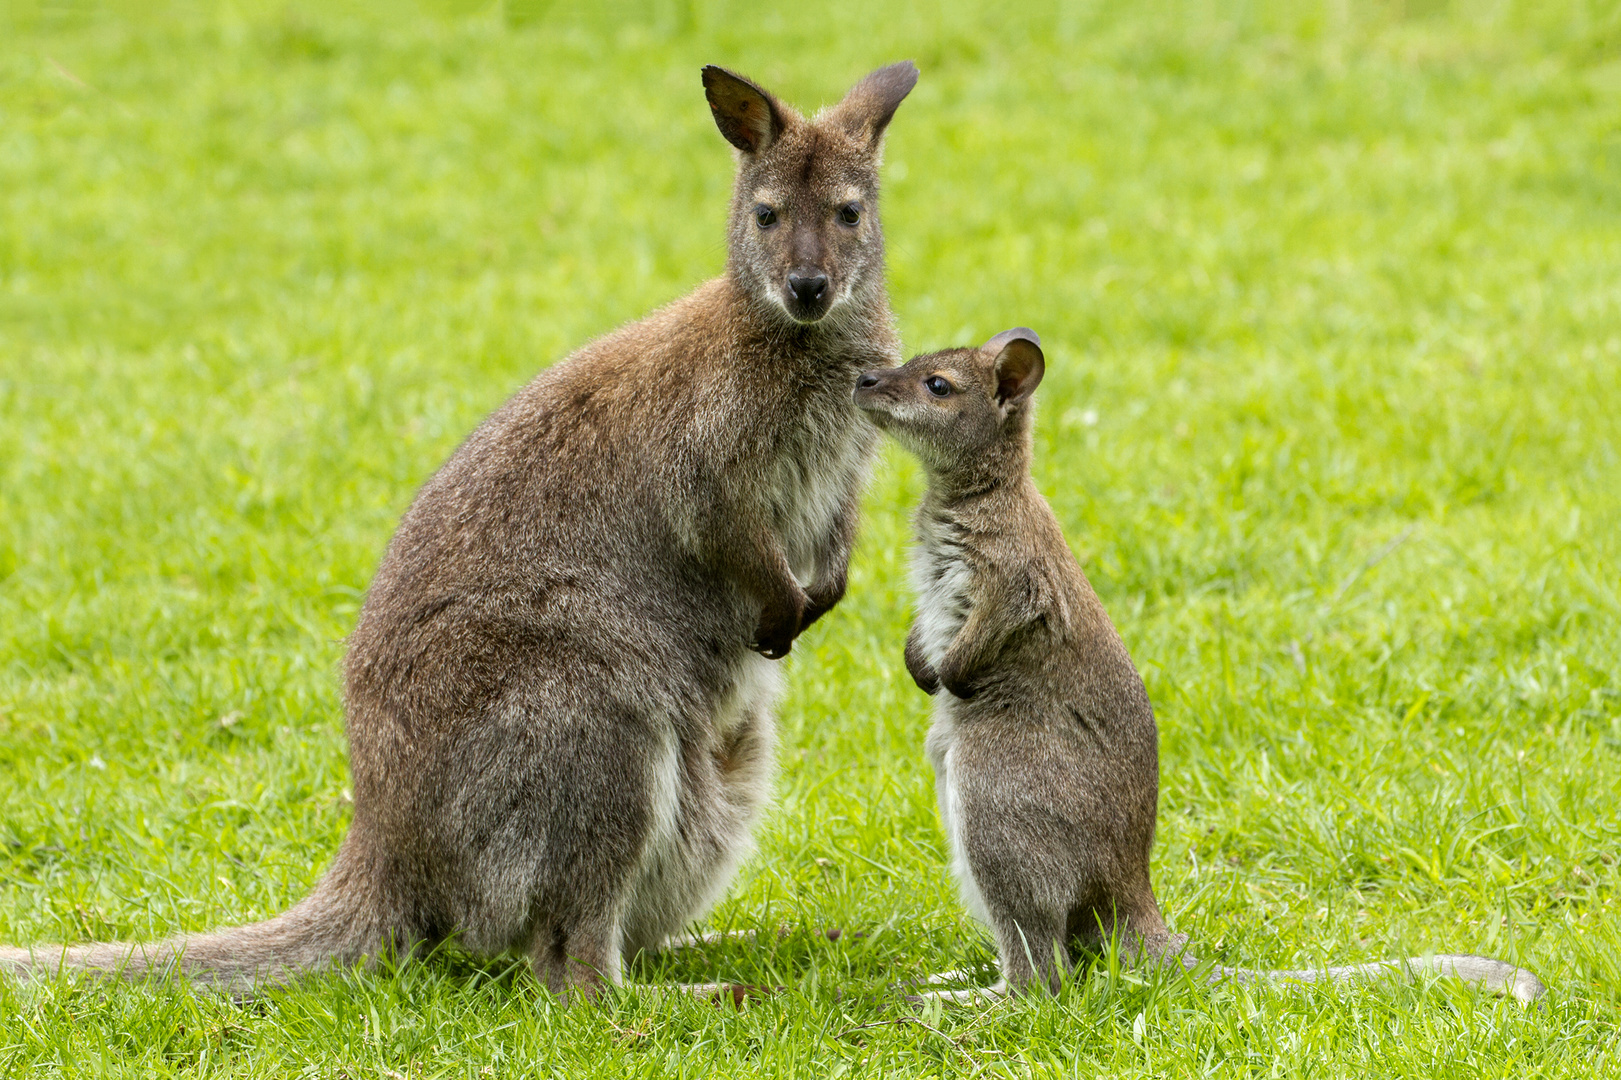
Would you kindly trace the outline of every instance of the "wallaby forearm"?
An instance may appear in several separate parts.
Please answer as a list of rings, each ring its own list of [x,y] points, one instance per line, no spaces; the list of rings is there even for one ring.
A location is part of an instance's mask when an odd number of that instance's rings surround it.
[[[988,669],[998,653],[1002,635],[989,619],[982,615],[984,608],[975,608],[938,664],[937,673],[940,685],[957,697],[970,698],[977,688],[976,682]]]
[[[1000,664],[1003,653],[1012,637],[1027,622],[1015,601],[1000,594],[1006,591],[998,589],[976,599],[968,617],[937,665],[938,683],[956,696],[967,699],[977,692],[986,676]]]
[[[761,605],[761,612],[750,647],[772,659],[787,655],[801,627],[810,600],[794,576],[785,553],[769,530],[757,528],[742,536],[735,537],[733,544],[723,549],[722,570]]]
[[[822,552],[818,562],[816,579],[806,591],[808,601],[799,630],[802,632],[841,601],[846,592],[848,577],[848,568],[859,523],[859,508],[853,496],[843,506],[822,546]]]
[[[938,673],[924,656],[921,638],[921,623],[915,621],[910,629],[906,644],[904,658],[907,669],[917,686],[926,693],[933,695],[939,691],[941,683]]]

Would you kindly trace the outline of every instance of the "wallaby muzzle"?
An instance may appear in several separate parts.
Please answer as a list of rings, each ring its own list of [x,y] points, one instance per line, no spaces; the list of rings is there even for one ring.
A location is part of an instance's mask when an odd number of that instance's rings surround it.
[[[859,376],[852,394],[852,402],[872,420],[880,425],[890,416],[891,406],[897,398],[893,385],[902,371],[901,367],[868,371]]]
[[[817,270],[797,270],[788,274],[784,291],[784,307],[794,320],[801,323],[814,323],[824,317],[832,306],[833,293],[827,275]]]

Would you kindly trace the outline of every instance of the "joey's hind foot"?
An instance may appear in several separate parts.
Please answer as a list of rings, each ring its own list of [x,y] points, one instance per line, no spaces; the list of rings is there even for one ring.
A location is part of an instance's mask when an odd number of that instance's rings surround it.
[[[905,995],[903,1000],[912,1005],[924,1005],[931,1002],[962,1005],[981,1004],[988,1004],[1009,996],[1006,981],[1000,980],[988,986],[954,990],[934,990]]]

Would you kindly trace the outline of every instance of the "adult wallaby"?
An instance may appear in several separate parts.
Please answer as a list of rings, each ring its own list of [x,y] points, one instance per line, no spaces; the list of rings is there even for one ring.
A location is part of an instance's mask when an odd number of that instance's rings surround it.
[[[1036,334],[1020,327],[997,335],[984,345],[918,356],[901,367],[868,371],[858,379],[853,400],[873,421],[919,458],[928,476],[928,492],[917,513],[914,573],[918,610],[905,649],[906,664],[918,686],[938,699],[925,747],[935,770],[939,805],[964,903],[994,931],[1004,977],[991,992],[1042,985],[1055,989],[1075,946],[1094,952],[1115,938],[1137,959],[1198,966],[1184,951],[1187,937],[1169,934],[1151,886],[1149,860],[1158,807],[1157,729],[1145,688],[1116,631],[1068,547],[1056,519],[1030,479],[1033,394],[1045,371]],[[1506,963],[1476,956],[1445,955],[1317,970],[1283,971],[1215,968],[1212,976],[1243,980],[1405,978],[1422,971],[1450,974],[1530,1002],[1545,992],[1535,975]],[[941,992],[932,996],[963,1001],[975,991]]]
[[[874,71],[836,105],[807,121],[750,80],[712,65],[701,74],[714,121],[739,154],[725,274],[654,314],[595,341],[538,376],[476,430],[420,492],[390,543],[350,640],[345,672],[354,820],[329,870],[306,900],[267,922],[151,944],[43,945],[0,952],[0,964],[24,975],[68,969],[138,973],[171,967],[240,992],[319,966],[454,940],[475,953],[524,952],[548,988],[588,996],[621,977],[622,953],[653,948],[706,912],[730,882],[767,796],[774,763],[775,658],[843,596],[861,491],[876,436],[850,403],[849,388],[861,370],[900,362],[887,298],[878,208],[880,148],[887,125],[918,76],[905,61]]]

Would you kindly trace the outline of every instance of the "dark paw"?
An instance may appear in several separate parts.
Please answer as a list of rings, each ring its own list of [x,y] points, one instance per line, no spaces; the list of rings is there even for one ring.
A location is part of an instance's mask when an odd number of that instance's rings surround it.
[[[808,595],[806,607],[800,622],[799,630],[802,632],[835,607],[842,599],[846,591],[846,581],[841,578],[822,588],[813,589]]]
[[[762,616],[749,647],[770,659],[779,659],[789,654],[800,624],[804,608],[803,603],[774,609],[767,609]]]
[[[931,669],[909,671],[913,679],[920,690],[931,696],[937,694],[941,687],[938,678]]]
[[[904,655],[905,665],[908,672],[920,690],[932,696],[940,689],[940,682],[936,670],[924,659],[921,648],[918,644],[914,635],[909,637]]]
[[[806,608],[798,631],[802,633],[812,625],[835,606],[831,603],[824,604],[816,602],[813,598]]]
[[[788,655],[791,650],[793,639],[792,635],[780,635],[775,637],[767,638],[757,634],[757,638],[749,643],[749,648],[759,653],[769,659],[780,659]]]

